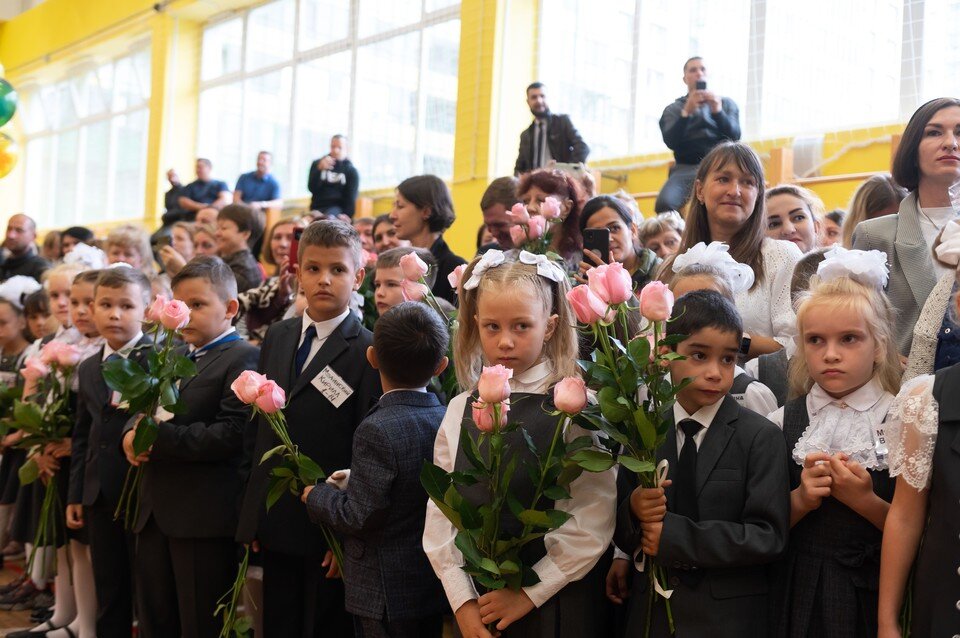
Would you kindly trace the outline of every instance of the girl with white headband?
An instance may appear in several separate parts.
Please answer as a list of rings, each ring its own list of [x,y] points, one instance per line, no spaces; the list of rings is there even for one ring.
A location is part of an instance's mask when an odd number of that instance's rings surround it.
[[[883,421],[899,387],[901,370],[892,325],[892,309],[882,289],[888,278],[885,253],[833,248],[827,254],[811,281],[810,291],[799,298],[797,309],[798,349],[789,369],[793,399],[768,417],[782,427],[791,459],[791,529],[788,549],[776,582],[773,635],[786,637],[825,636],[875,636],[877,632],[878,550],[894,486],[888,472],[888,450]]]

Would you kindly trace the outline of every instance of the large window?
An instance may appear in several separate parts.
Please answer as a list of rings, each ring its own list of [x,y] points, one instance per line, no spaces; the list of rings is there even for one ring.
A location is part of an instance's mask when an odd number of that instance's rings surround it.
[[[683,62],[693,55],[703,56],[708,72],[708,87],[738,103],[744,139],[810,134],[903,121],[921,103],[936,96],[956,94],[955,68],[960,64],[960,0],[812,0],[798,3],[794,0],[610,0],[601,12],[593,0],[541,0],[538,51],[539,79],[547,84],[548,101],[553,111],[569,113],[591,147],[592,160],[665,150],[658,124],[664,107],[687,91],[682,81]]]
[[[25,208],[41,227],[57,227],[142,216],[145,187],[148,117],[148,102],[150,95],[150,59],[148,49],[101,64],[88,63],[72,70],[63,81],[24,90],[22,111],[25,134]]]
[[[254,169],[257,151],[268,150],[274,154],[273,172],[281,184],[284,197],[305,197],[310,163],[327,153],[331,136],[344,133],[350,139],[349,155],[359,171],[362,189],[389,187],[417,173],[433,173],[445,178],[452,177],[460,27],[459,4],[448,0],[275,0],[207,26],[204,31],[199,110],[198,155],[213,160],[215,176],[233,186],[239,174]]]

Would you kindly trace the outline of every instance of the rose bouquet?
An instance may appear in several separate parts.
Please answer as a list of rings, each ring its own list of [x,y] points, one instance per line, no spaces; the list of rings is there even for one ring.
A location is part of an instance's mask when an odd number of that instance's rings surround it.
[[[325,472],[311,459],[300,451],[289,435],[285,417],[282,411],[286,403],[285,392],[277,383],[254,371],[246,370],[231,384],[231,389],[241,402],[251,406],[254,416],[259,415],[263,417],[281,443],[266,452],[260,460],[261,465],[274,457],[279,457],[277,464],[271,469],[266,504],[268,510],[287,492],[298,498],[305,487],[314,485],[327,478]],[[249,557],[248,552],[240,565],[233,587],[221,597],[215,614],[222,616],[221,638],[245,635],[250,626],[247,618],[237,618],[237,606],[245,579]],[[322,524],[321,529],[327,544],[341,570],[343,563],[343,553],[341,545],[331,530]]]
[[[132,359],[120,357],[103,363],[103,376],[108,387],[119,394],[121,404],[132,414],[142,414],[137,424],[133,442],[134,454],[139,455],[148,451],[158,437],[157,413],[162,410],[173,415],[185,411],[179,395],[179,380],[196,375],[196,366],[193,360],[174,351],[179,331],[190,322],[190,309],[181,301],[168,299],[159,294],[146,313],[145,332],[154,334],[154,343],[161,345],[157,350],[153,344],[145,346],[147,367]],[[143,469],[142,465],[128,469],[118,504],[114,514],[115,520],[124,517],[124,525],[128,530],[132,527],[139,513],[139,493]]]
[[[507,214],[513,219],[513,224],[509,230],[514,247],[523,250],[536,254],[546,255],[556,259],[555,255],[550,255],[550,246],[553,236],[553,227],[563,222],[563,213],[561,203],[556,197],[548,196],[541,205],[539,215],[530,215],[525,205],[521,203],[515,204]]]
[[[21,372],[25,382],[22,396],[28,400],[13,402],[13,420],[24,436],[16,446],[28,450],[28,459],[19,469],[18,473],[21,484],[28,485],[41,478],[45,483],[44,494],[34,539],[34,549],[28,560],[28,566],[32,566],[38,548],[56,544],[57,535],[64,532],[63,508],[57,481],[38,462],[40,456],[53,446],[62,445],[65,438],[69,436],[73,421],[70,403],[70,391],[73,374],[82,354],[76,346],[57,341],[50,341],[42,347],[38,355],[27,359]]]
[[[464,571],[489,592],[506,587],[515,590],[538,583],[539,579],[531,566],[524,563],[521,551],[526,545],[564,524],[571,517],[567,512],[543,506],[542,499],[557,500],[570,498],[569,487],[584,469],[578,462],[578,454],[593,445],[593,438],[585,435],[567,443],[563,436],[567,424],[587,403],[586,388],[579,378],[566,378],[554,388],[555,410],[548,413],[558,418],[548,448],[538,449],[528,431],[508,418],[511,407],[509,380],[513,371],[500,365],[484,368],[479,381],[476,400],[471,401],[472,427],[462,427],[459,444],[470,467],[448,471],[426,461],[421,472],[421,481],[431,500],[457,530],[455,544],[464,557]],[[529,478],[534,488],[528,499],[521,501],[510,486],[517,471]]]
[[[646,322],[639,334],[624,344],[614,334],[629,334],[627,314],[638,310],[626,304],[634,294],[631,277],[620,263],[595,267],[587,272],[588,284],[573,287],[568,296],[579,321],[591,331],[597,345],[589,360],[579,362],[589,386],[597,391],[597,404],[587,408],[578,416],[584,428],[601,431],[609,440],[614,448],[608,452],[585,450],[580,453],[601,466],[615,457],[623,470],[635,473],[643,487],[657,487],[662,480],[656,459],[656,451],[665,440],[676,395],[690,380],[686,379],[674,386],[665,370],[667,362],[683,358],[670,348],[684,339],[682,335],[665,336],[665,324],[672,312],[673,296],[668,287],[657,280],[650,283],[639,292],[639,313]],[[671,633],[674,627],[668,592],[662,586],[665,576],[663,568],[654,564],[646,570],[650,579],[648,609],[652,609],[658,595],[663,597]],[[650,616],[648,612],[647,635]]]

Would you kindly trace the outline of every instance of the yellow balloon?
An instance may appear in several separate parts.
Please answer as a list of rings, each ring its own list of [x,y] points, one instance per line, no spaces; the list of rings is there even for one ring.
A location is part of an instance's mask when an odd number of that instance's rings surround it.
[[[16,165],[20,155],[19,147],[13,139],[4,133],[0,133],[0,180],[10,173]]]

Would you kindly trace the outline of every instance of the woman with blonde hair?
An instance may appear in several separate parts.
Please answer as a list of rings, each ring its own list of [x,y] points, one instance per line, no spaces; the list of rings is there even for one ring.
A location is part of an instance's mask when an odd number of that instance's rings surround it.
[[[104,248],[109,264],[124,262],[134,268],[142,271],[148,278],[156,274],[150,242],[149,235],[142,229],[132,225],[123,225],[114,229],[109,233],[105,242]]]
[[[842,245],[848,248],[852,246],[853,233],[858,225],[863,221],[897,213],[901,202],[907,197],[908,191],[894,181],[891,175],[886,173],[872,176],[860,184],[852,196],[842,228]]]

